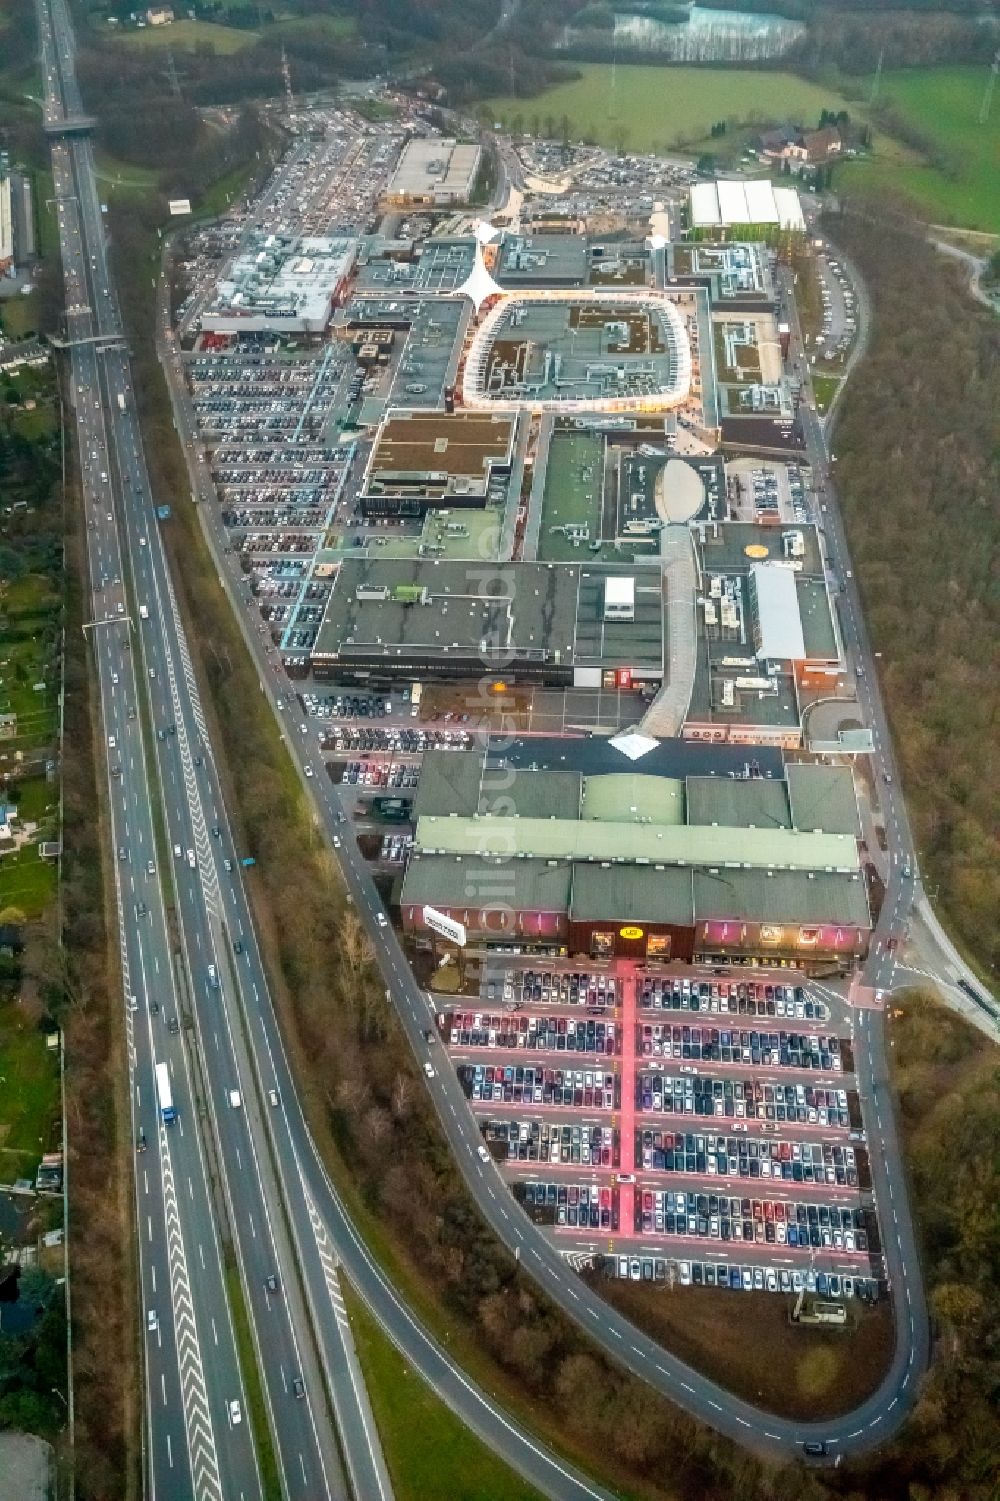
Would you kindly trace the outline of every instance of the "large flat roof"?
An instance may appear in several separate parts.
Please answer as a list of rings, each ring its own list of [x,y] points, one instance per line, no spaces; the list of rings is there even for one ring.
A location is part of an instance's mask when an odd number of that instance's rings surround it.
[[[738,225],[778,225],[783,229],[804,230],[805,222],[797,189],[775,185],[767,180],[755,179],[738,181],[719,179],[712,183],[702,183],[691,186],[689,199],[692,224],[698,229]]]
[[[520,860],[515,863],[485,859],[459,860],[451,856],[432,856],[416,852],[411,858],[403,880],[400,897],[401,904],[484,910],[531,910],[564,913],[569,905],[572,869],[568,863],[552,865],[543,860]]]
[[[789,800],[795,827],[803,831],[819,829],[860,839],[861,831],[856,789],[852,772],[849,767],[830,767],[812,763],[788,763],[786,774]]]
[[[454,138],[421,137],[410,140],[404,148],[388,186],[389,196],[410,197],[433,196],[441,200],[467,197],[472,186],[480,156],[480,148],[476,143],[460,144]]]
[[[663,870],[640,866],[617,866],[609,870],[599,865],[577,863],[572,866],[573,874],[569,916],[572,921],[632,920],[637,922],[669,924],[688,927],[694,922],[692,872],[688,869],[676,867]]]
[[[582,817],[588,820],[666,824],[683,824],[685,820],[684,784],[681,780],[635,772],[622,772],[585,777],[583,791]]]
[[[491,565],[485,572],[465,563],[449,561],[346,559],[336,575],[313,651],[315,657],[390,663],[417,658],[429,662],[479,656],[487,670],[492,661],[519,659],[540,663],[573,662],[579,569],[536,564]]]
[[[730,919],[737,921],[772,923],[805,923],[867,928],[871,922],[864,880],[860,874],[746,870],[713,872],[697,869],[693,874],[695,920]]]
[[[403,474],[410,475],[445,472],[451,475],[485,480],[491,464],[509,462],[516,419],[513,415],[485,413],[393,412],[386,417],[378,436],[369,465],[369,483]]]
[[[481,818],[428,816],[418,819],[415,844],[424,851],[460,855],[497,855],[534,858],[658,863],[691,866],[742,867],[809,870],[856,870],[859,863],[854,837],[775,828],[736,828],[719,826],[659,825],[582,820],[494,817]]]
[[[458,752],[439,750],[429,752],[424,758],[414,804],[414,817],[465,815],[499,815],[516,817],[576,819],[578,815],[583,778],[580,772],[569,770],[530,771],[504,767],[484,766],[482,753],[474,750]]]
[[[755,610],[757,637],[757,654],[760,659],[802,661],[806,655],[796,584],[796,575],[791,569],[780,564],[762,563],[751,567],[751,594]]]
[[[780,780],[759,778],[739,779],[730,777],[694,776],[686,779],[687,822],[693,825],[720,825],[732,828],[792,828],[787,789]]]
[[[730,871],[716,873],[699,869],[628,866],[605,867],[584,862],[559,862],[413,854],[402,884],[401,905],[430,905],[468,912],[472,926],[478,928],[480,912],[517,910],[566,914],[576,922],[627,921],[688,927],[697,922],[765,923],[778,926],[803,924],[868,929],[871,921],[863,877],[858,873]]]

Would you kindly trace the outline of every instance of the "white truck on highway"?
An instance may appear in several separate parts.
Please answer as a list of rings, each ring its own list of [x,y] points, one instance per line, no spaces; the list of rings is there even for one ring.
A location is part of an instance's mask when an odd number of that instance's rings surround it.
[[[117,397],[117,401],[119,409],[123,413],[126,409],[126,404],[124,395],[122,393],[118,393]]]

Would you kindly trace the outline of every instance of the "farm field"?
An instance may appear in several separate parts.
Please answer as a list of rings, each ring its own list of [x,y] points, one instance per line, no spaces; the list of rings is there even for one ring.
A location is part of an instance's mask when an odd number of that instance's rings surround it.
[[[891,163],[876,157],[869,162],[847,163],[838,169],[836,186],[870,188],[877,192],[895,189],[911,196],[932,221],[1000,233],[1000,100],[995,98],[990,118],[984,126],[978,123],[987,76],[984,67],[946,67],[883,73],[880,99],[894,108],[906,122],[933,141],[942,154],[943,163]]]
[[[136,48],[177,48],[190,51],[200,46],[207,46],[224,55],[233,54],[245,49],[257,41],[259,34],[255,31],[245,30],[184,18],[169,25],[120,32],[116,39],[125,46]]]
[[[486,107],[495,119],[510,121],[516,114],[529,125],[535,115],[554,118],[557,134],[561,133],[563,116],[568,120],[570,138],[589,138],[613,148],[623,141],[627,151],[692,150],[710,142],[710,126],[720,119],[767,124],[779,119],[792,119],[815,125],[823,108],[852,110],[851,103],[833,89],[827,89],[789,73],[731,69],[618,65],[614,107],[611,112],[610,65],[580,64],[580,79],[551,88],[533,98],[503,97],[487,101]]]

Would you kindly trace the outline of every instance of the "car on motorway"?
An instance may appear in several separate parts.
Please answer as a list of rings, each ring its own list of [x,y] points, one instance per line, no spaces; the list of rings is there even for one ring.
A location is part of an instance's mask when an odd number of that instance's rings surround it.
[[[272,1107],[276,1107],[279,1103],[279,1094],[277,1089],[272,1088],[268,1092],[268,1099],[269,1103]]]
[[[267,1275],[265,1279],[265,1286],[268,1291],[273,1294],[277,1293],[279,1289],[277,1274],[273,1272]]]
[[[292,1387],[293,1393],[296,1399],[302,1399],[305,1395],[305,1385],[301,1376],[296,1376],[292,1382]]]
[[[388,927],[388,920],[384,912],[379,911],[376,915],[376,919],[379,926],[382,928]]]
[[[158,1316],[155,1308],[149,1308],[147,1315],[147,1330],[154,1333],[158,1328]]]
[[[242,1422],[242,1411],[240,1401],[233,1399],[229,1401],[228,1408],[229,1417],[231,1425],[235,1427]]]

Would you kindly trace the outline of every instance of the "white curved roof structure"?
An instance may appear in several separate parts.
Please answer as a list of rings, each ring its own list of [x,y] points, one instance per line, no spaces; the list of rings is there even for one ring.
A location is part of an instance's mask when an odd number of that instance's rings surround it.
[[[483,257],[482,243],[477,230],[477,242],[473,269],[465,282],[447,295],[465,295],[473,301],[477,316],[483,302],[492,296],[503,296],[503,290],[494,279],[486,267]]]
[[[462,403],[466,408],[497,411],[529,409],[555,412],[580,411],[614,413],[657,412],[680,406],[690,395],[692,380],[692,354],[683,316],[668,293],[657,288],[616,289],[611,297],[606,290],[591,288],[549,290],[525,289],[507,293],[495,283],[477,254],[477,264],[467,282],[456,291],[472,296],[478,310],[485,298],[496,292],[500,298],[476,331],[468,347],[462,378]],[[593,394],[544,396],[517,392],[487,392],[485,386],[491,348],[513,306],[533,303],[594,306],[611,302],[614,306],[653,310],[660,316],[671,359],[664,383],[657,389],[640,394],[602,397]]]

